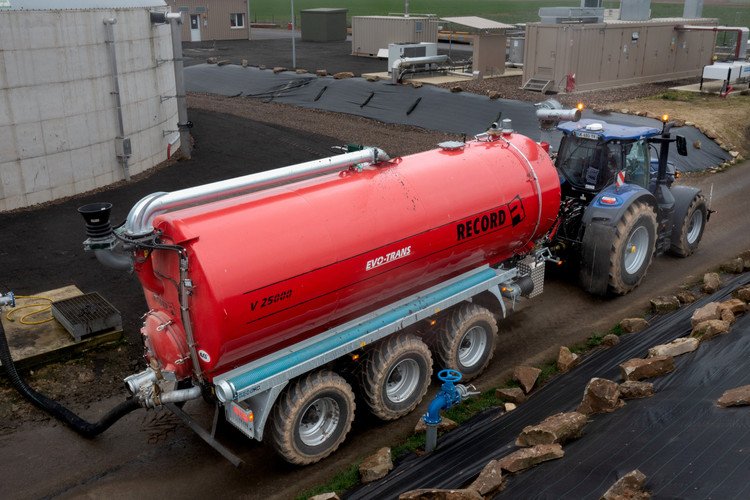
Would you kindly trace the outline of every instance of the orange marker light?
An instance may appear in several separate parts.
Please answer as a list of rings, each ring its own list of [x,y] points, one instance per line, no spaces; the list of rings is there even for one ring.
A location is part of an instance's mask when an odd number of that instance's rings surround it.
[[[668,114],[664,114],[664,116],[663,114],[661,118],[662,120],[662,121],[666,123],[669,119],[669,115]]]
[[[351,357],[352,361],[358,361],[360,359],[360,355],[358,354],[353,354]]]
[[[584,104],[581,102],[579,102],[576,107],[577,109],[582,111],[584,108]]]

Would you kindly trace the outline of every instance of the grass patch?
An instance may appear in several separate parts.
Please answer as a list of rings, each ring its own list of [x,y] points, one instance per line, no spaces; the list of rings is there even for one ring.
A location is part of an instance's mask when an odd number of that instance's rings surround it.
[[[495,396],[495,389],[491,389],[477,396],[470,398],[459,404],[445,411],[443,415],[459,424],[461,424],[473,416],[487,409],[500,406],[503,401]]]
[[[537,380],[537,387],[539,387],[548,381],[552,377],[558,373],[557,365],[556,360],[552,360],[545,363],[537,367],[542,370]]]
[[[675,101],[688,102],[692,101],[696,99],[696,97],[700,97],[700,95],[692,92],[688,92],[671,90],[667,90],[658,97],[664,100]]]
[[[351,465],[337,474],[327,483],[310,489],[303,492],[296,496],[296,500],[305,500],[312,496],[333,491],[339,493],[352,488],[359,483],[359,462]]]
[[[412,453],[419,449],[424,449],[426,441],[426,433],[412,434],[406,441],[393,447],[391,451],[392,457],[394,461],[410,453]]]

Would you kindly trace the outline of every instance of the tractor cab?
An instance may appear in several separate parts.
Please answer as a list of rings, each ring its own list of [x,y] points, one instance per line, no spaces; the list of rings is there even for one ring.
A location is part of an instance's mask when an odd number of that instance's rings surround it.
[[[565,194],[585,197],[589,199],[606,187],[614,183],[619,172],[624,172],[624,182],[648,189],[654,185],[651,181],[651,162],[647,139],[660,133],[659,129],[652,127],[629,127],[609,124],[598,120],[584,119],[577,122],[564,122],[557,126],[564,134],[559,148],[556,163]]]

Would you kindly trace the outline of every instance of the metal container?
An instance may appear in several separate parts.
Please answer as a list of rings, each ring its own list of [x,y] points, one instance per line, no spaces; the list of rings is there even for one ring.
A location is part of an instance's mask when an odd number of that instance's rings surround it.
[[[349,170],[158,216],[153,223],[164,243],[184,246],[190,266],[190,314],[201,369],[209,381],[219,374],[286,347],[479,266],[497,264],[529,251],[555,220],[560,203],[560,185],[554,165],[538,144],[523,136],[509,132],[507,140],[473,141],[458,149],[439,149],[364,168]],[[178,377],[189,375],[191,366],[180,316],[178,258],[173,251],[157,249],[137,257],[136,269],[151,310],[142,330],[151,353],[165,369],[175,371]]]
[[[513,37],[509,39],[509,63],[516,65],[522,65],[525,45],[525,38],[521,37]]]
[[[347,15],[348,9],[340,8],[315,8],[300,10],[301,28],[301,40],[317,42],[340,41],[346,40],[347,34]]]
[[[409,43],[430,42],[437,43],[438,25],[438,19],[434,17],[369,16],[368,16],[353,16],[352,21],[352,55],[376,57],[380,49],[387,49],[390,43]]]

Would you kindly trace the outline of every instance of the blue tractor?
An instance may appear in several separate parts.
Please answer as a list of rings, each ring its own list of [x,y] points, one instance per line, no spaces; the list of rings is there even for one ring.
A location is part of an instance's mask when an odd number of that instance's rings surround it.
[[[679,155],[687,155],[686,139],[681,136],[672,137],[670,130],[673,124],[665,116],[662,128],[617,125],[594,119],[561,122],[556,127],[563,135],[555,161],[562,185],[562,205],[552,238],[553,249],[564,259],[577,265],[583,287],[591,293],[599,295],[626,294],[638,285],[645,275],[654,255],[669,253],[681,257],[691,256],[699,244],[711,212],[698,188],[674,184],[675,168],[668,162],[669,144],[675,141]]]

